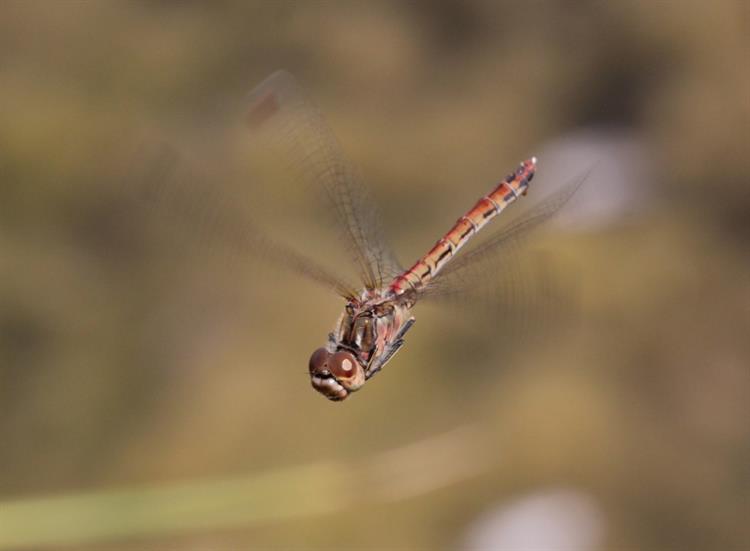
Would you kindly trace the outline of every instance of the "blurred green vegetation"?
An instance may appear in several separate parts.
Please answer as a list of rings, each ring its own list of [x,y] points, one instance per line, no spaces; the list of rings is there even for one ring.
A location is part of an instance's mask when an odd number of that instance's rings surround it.
[[[360,547],[451,548],[462,544],[466,527],[486,508],[530,490],[559,484],[578,488],[594,497],[606,515],[606,549],[742,549],[748,546],[747,505],[750,494],[750,255],[750,159],[746,150],[750,135],[750,16],[741,1],[716,2],[446,2],[3,2],[0,6],[0,515],[0,541],[68,544],[77,540],[51,534],[37,540],[10,539],[31,518],[76,518],[77,497],[134,491],[136,506],[122,509],[122,524],[101,536],[113,548],[140,548],[155,541],[167,547]],[[411,262],[481,193],[542,143],[585,129],[625,129],[648,154],[654,173],[638,215],[575,234],[557,231],[543,240],[554,255],[555,277],[576,281],[581,303],[539,340],[513,347],[492,345],[499,332],[484,319],[424,307],[400,355],[357,396],[343,404],[330,404],[309,388],[305,363],[335,322],[342,302],[295,276],[202,250],[173,252],[159,229],[124,218],[116,200],[123,182],[138,171],[140,145],[165,140],[232,194],[242,157],[229,137],[246,91],[279,66],[296,74],[321,107],[373,191],[403,263]],[[279,469],[294,473],[334,463],[358,491],[355,506],[313,489],[307,514],[227,514],[226,519],[151,532],[134,529],[161,489],[202,480],[221,503],[224,480],[258,480]],[[356,485],[374,468],[370,459],[463,425],[481,426],[483,448],[457,448],[455,461],[481,464],[474,477],[384,502],[372,484]],[[309,255],[338,265],[330,242],[311,238],[317,221],[289,183],[249,185],[246,193],[271,201],[289,197],[289,211],[278,215],[272,229]],[[278,500],[294,509],[298,487]]]

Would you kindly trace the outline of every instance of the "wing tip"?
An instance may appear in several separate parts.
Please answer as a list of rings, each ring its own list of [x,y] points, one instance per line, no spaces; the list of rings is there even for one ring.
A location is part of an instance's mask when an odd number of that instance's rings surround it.
[[[245,123],[248,128],[255,129],[261,126],[281,109],[282,105],[290,94],[296,82],[294,76],[285,69],[279,69],[269,75],[249,92],[247,96],[248,107],[244,116]]]

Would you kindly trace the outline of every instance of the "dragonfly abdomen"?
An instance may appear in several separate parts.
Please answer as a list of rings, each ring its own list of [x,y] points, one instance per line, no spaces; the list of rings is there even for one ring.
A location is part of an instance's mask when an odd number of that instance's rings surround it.
[[[398,295],[410,290],[419,291],[427,286],[430,282],[458,251],[464,245],[485,225],[517,198],[526,193],[528,186],[534,175],[536,166],[536,157],[523,162],[514,173],[510,174],[489,193],[483,197],[464,215],[454,225],[435,245],[432,249],[411,267],[393,280],[390,285],[391,292]]]

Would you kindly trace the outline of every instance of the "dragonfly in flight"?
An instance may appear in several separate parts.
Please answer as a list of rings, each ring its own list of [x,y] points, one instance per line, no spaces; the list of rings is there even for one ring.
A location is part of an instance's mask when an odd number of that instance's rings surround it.
[[[462,215],[431,249],[407,269],[403,268],[386,242],[382,225],[371,197],[352,166],[346,159],[335,136],[316,105],[308,99],[294,77],[286,71],[276,71],[249,93],[244,122],[253,135],[270,145],[280,160],[301,177],[316,196],[323,200],[327,220],[332,221],[343,247],[349,252],[360,279],[360,285],[350,285],[339,273],[270,238],[248,220],[220,220],[223,238],[234,240],[243,252],[253,253],[299,273],[333,290],[346,301],[344,310],[324,345],[313,352],[309,360],[308,371],[312,387],[331,401],[342,401],[358,390],[390,361],[403,345],[405,336],[415,323],[412,311],[416,303],[425,299],[459,295],[497,276],[497,285],[504,284],[493,263],[513,262],[513,249],[530,231],[553,216],[573,195],[586,177],[576,178],[546,198],[521,217],[499,228],[478,246],[462,255],[457,254],[480,230],[514,202],[526,195],[537,168],[537,159],[532,157],[524,161]],[[194,218],[192,210],[203,210],[206,205],[192,203],[187,209],[179,206],[179,192],[168,188],[161,191],[161,199]]]

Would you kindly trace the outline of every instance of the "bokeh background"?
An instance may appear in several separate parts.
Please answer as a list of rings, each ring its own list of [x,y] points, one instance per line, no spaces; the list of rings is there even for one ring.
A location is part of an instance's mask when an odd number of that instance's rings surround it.
[[[129,549],[313,548],[534,550],[747,549],[750,488],[750,87],[750,15],[744,2],[239,2],[7,2],[0,6],[0,546]],[[249,203],[266,229],[307,254],[337,269],[340,257],[298,188],[281,178],[249,178],[246,158],[233,138],[246,91],[280,66],[294,73],[319,105],[377,201],[389,235],[404,264],[413,261],[478,197],[522,159],[536,153],[541,163],[528,203],[593,166],[591,176],[566,210],[529,243],[544,253],[551,280],[562,281],[571,296],[535,339],[505,339],[506,320],[472,314],[472,307],[417,307],[418,322],[397,358],[359,394],[343,404],[329,403],[310,389],[305,369],[310,352],[323,342],[342,306],[340,299],[297,276],[223,251],[220,243],[197,247],[127,206],[122,191],[153,175],[151,152],[165,142],[230,203]]]

